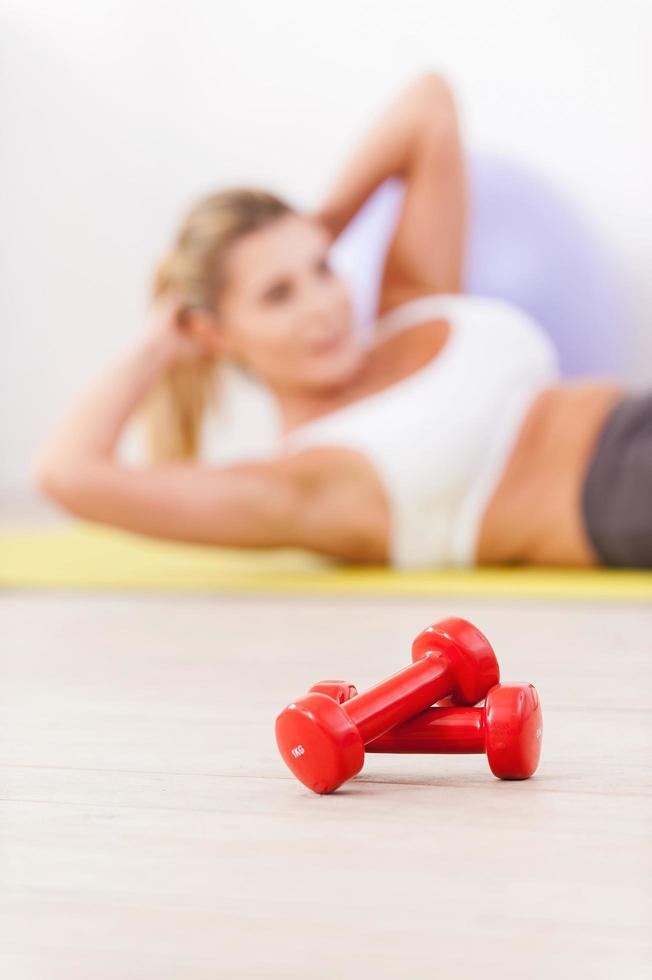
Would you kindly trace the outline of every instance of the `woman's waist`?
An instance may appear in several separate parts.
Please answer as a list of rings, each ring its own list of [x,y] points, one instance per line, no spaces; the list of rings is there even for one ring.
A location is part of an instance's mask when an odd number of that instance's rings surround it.
[[[626,391],[620,383],[602,380],[547,385],[534,399],[525,417],[509,464],[540,476],[552,466],[558,466],[566,471],[584,471],[601,430],[611,409],[625,396]]]
[[[510,456],[485,510],[481,528],[478,552],[481,560],[519,560],[535,541],[552,533],[564,533],[564,522],[576,525],[580,519],[578,503],[580,490],[597,441],[611,410],[627,393],[620,383],[602,380],[551,385],[541,390],[533,400],[524,418]]]

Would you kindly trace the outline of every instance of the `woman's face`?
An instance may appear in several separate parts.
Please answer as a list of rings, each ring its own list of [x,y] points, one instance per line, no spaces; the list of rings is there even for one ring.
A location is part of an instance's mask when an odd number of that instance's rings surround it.
[[[361,365],[363,350],[358,336],[354,334],[351,296],[346,282],[330,268],[327,255],[330,243],[326,231],[312,218],[293,213],[280,218],[269,226],[246,235],[232,246],[227,262],[226,283],[219,302],[222,349],[274,390],[325,389],[343,385]]]

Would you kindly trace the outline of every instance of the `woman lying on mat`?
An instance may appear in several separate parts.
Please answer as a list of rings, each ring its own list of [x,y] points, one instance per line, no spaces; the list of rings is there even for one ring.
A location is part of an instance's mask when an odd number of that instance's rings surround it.
[[[440,76],[427,72],[398,95],[365,136],[318,212],[305,214],[264,190],[235,188],[205,197],[190,210],[154,280],[150,326],[145,338],[102,377],[55,432],[34,469],[40,490],[77,516],[157,537],[235,547],[303,547],[350,562],[387,563],[400,567],[502,563],[652,566],[652,396],[630,396],[612,380],[560,383],[556,356],[548,337],[532,318],[506,301],[460,294],[467,200],[458,121],[450,88]],[[216,468],[198,459],[202,421],[223,360],[234,361],[266,385],[278,404],[281,429],[276,454],[265,460]],[[406,181],[403,207],[385,262],[373,339],[364,341],[354,329],[351,296],[344,281],[329,267],[329,246],[380,182],[396,174]],[[123,428],[136,409],[146,420],[152,464],[140,469],[121,465],[114,453]]]

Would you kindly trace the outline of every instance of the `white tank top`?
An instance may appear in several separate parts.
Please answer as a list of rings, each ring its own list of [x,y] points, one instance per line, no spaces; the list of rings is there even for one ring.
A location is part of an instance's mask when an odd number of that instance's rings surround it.
[[[402,380],[300,426],[281,437],[279,451],[288,453],[319,444],[356,449],[372,463],[385,488],[390,508],[390,563],[397,568],[474,565],[480,521],[509,459],[526,413],[537,394],[560,376],[555,347],[535,320],[517,307],[501,299],[458,294],[433,294],[407,301],[379,318],[372,344],[399,330],[435,318],[445,318],[452,325],[444,346],[431,361]]]

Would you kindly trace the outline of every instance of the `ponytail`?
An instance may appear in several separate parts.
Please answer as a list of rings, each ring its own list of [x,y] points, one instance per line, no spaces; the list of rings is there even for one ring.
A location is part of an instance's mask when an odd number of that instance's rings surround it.
[[[199,358],[195,361],[172,364],[161,376],[146,396],[139,411],[144,427],[149,460],[152,464],[165,462],[175,459],[192,459],[200,456],[202,427],[206,410],[210,403],[216,403],[220,362],[217,356]],[[175,257],[173,253],[160,263],[155,271],[151,298],[159,298],[176,285],[174,275]]]

